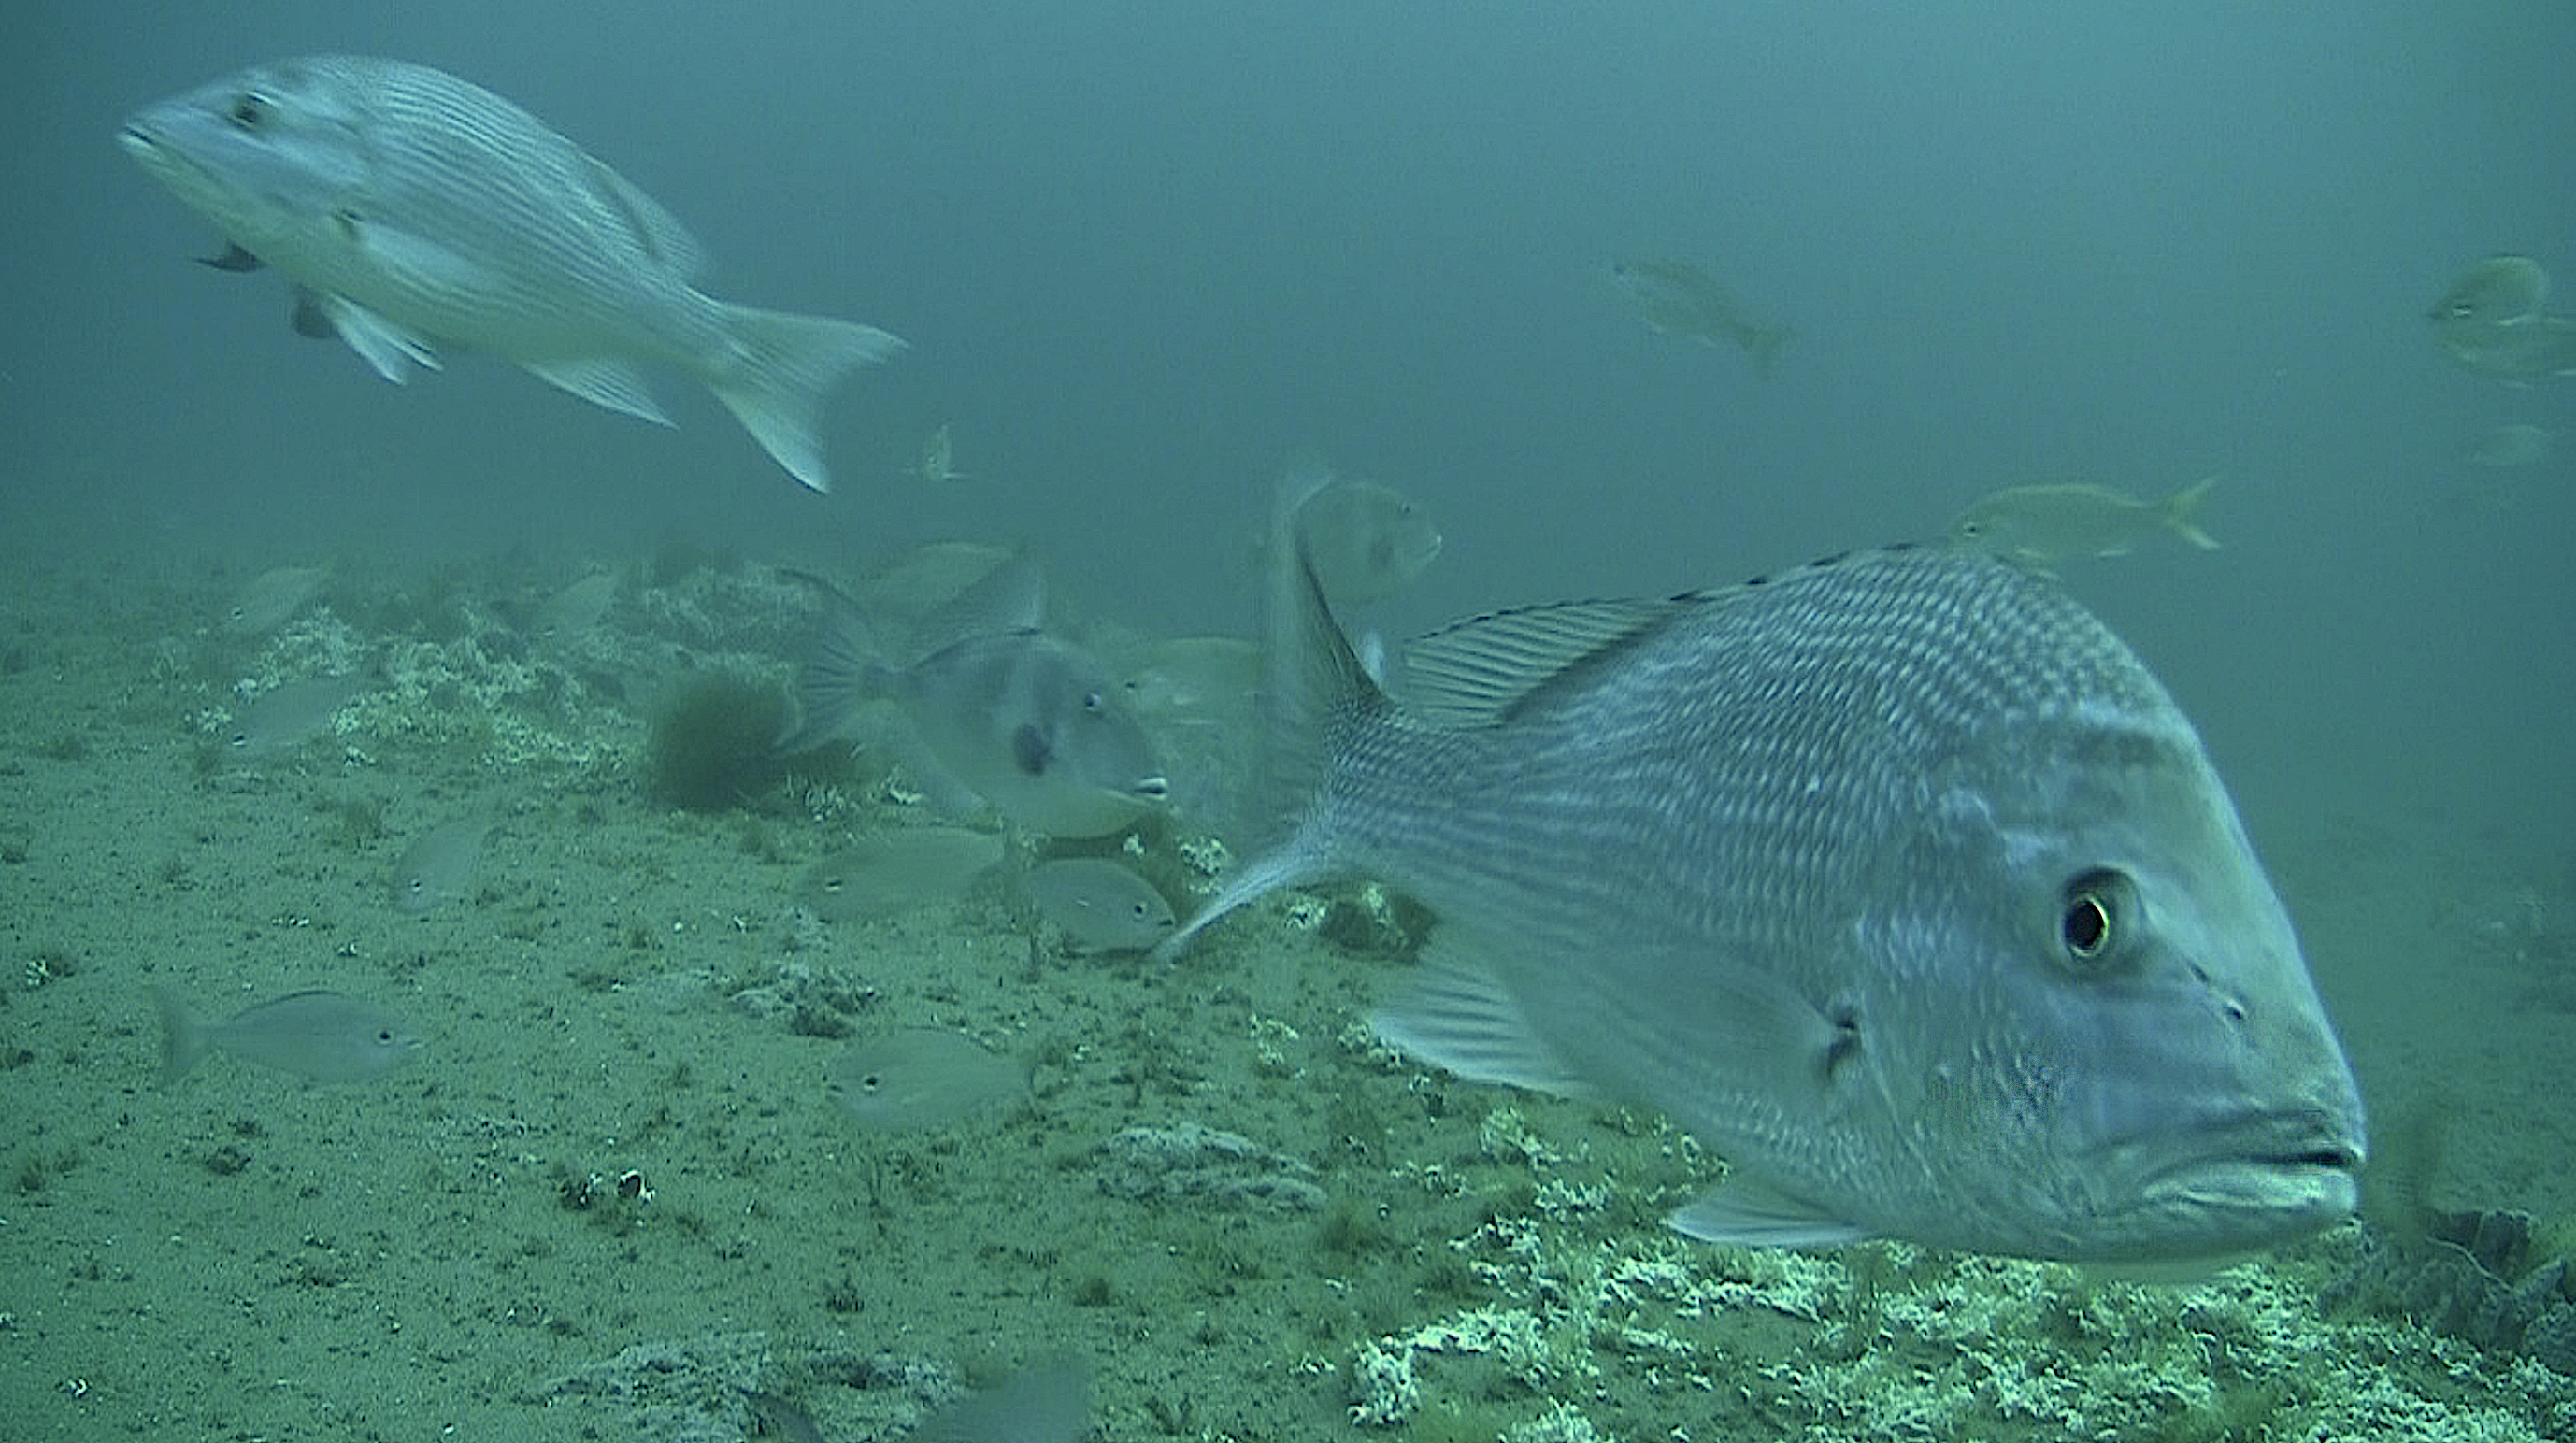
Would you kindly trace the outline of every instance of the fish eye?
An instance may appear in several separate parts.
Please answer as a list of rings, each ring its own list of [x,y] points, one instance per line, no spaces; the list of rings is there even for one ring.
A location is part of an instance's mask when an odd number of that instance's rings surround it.
[[[1096,714],[1105,710],[1105,699],[1099,691],[1092,691],[1085,694],[1083,704],[1086,711]]]
[[[2127,928],[2135,923],[2134,892],[2125,876],[2109,869],[2096,869],[2079,874],[2067,884],[2059,912],[2059,939],[2069,959],[2087,963],[2099,958],[2124,939]]]
[[[227,118],[234,124],[244,129],[257,129],[264,123],[273,108],[268,99],[256,92],[246,91],[235,97],[227,111]]]

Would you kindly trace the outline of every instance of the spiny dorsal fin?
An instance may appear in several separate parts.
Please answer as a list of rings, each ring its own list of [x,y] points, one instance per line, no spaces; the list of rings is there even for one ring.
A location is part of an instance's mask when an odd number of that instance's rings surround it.
[[[1587,601],[1530,607],[1489,614],[1452,625],[1408,643],[1404,653],[1403,687],[1407,708],[1435,724],[1458,727],[1489,725],[1503,720],[1515,706],[1573,666],[1655,628],[1693,598]]]

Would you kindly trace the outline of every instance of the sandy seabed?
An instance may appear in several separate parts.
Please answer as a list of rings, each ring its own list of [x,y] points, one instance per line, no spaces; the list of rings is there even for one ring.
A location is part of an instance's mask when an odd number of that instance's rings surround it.
[[[1177,968],[1071,955],[995,886],[895,916],[822,920],[797,899],[805,868],[855,837],[927,821],[870,780],[793,778],[718,814],[657,801],[642,758],[656,701],[693,674],[787,675],[808,599],[763,569],[620,563],[617,601],[583,634],[535,643],[511,623],[583,569],[510,558],[425,576],[345,565],[304,610],[259,636],[223,624],[245,568],[113,577],[23,565],[0,575],[0,1431],[10,1440],[740,1439],[813,1428],[832,1443],[904,1437],[941,1406],[1064,1353],[1087,1359],[1099,1439],[2576,1438],[2576,1384],[2455,1301],[2424,1279],[2426,1247],[2358,1224],[2236,1270],[2160,1286],[1888,1245],[1812,1257],[1698,1246],[1658,1222],[1723,1170],[1657,1118],[1460,1084],[1374,1046],[1362,1020],[1405,940],[1374,892],[1279,898],[1219,927]],[[2411,1193],[2445,1208],[2529,1213],[2532,1244],[2492,1263],[2497,1287],[2526,1290],[2576,1236],[2574,876],[2505,867],[2466,844],[2429,857],[2397,825],[2342,822],[2269,846],[2383,1125],[2403,1130]],[[338,988],[394,1009],[425,1039],[412,1063],[371,1082],[321,1087],[220,1054],[164,1086],[153,987],[212,1017],[300,988]],[[916,1025],[959,1029],[1031,1065],[1030,1096],[939,1128],[870,1133],[833,1103],[823,1081],[851,1040]],[[255,758],[224,742],[244,688],[356,667],[373,681],[322,733]],[[388,873],[412,837],[478,811],[495,824],[464,893],[416,916],[390,905]],[[1157,877],[1187,878],[1188,815],[1139,838]],[[2422,987],[2338,985],[2323,959],[2363,954]]]

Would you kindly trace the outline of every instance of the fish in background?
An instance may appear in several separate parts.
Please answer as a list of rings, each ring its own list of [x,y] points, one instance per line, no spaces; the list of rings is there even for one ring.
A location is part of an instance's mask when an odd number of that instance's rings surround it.
[[[1361,667],[1296,544],[1286,504],[1264,599],[1270,777],[1280,842],[1246,862],[1201,915],[1156,951],[1170,959],[1215,916],[1274,889],[1352,873],[1383,878],[1439,914],[1417,971],[1371,1020],[1389,1042],[1466,1078],[1660,1108],[1728,1163],[1726,1182],[1670,1219],[1685,1234],[1728,1243],[1821,1247],[1875,1237],[2042,1259],[2158,1262],[2223,1256],[2288,1241],[2350,1216],[2365,1144],[2362,1103],[2291,926],[2194,731],[2140,659],[2049,580],[1974,549],[1907,547],[1852,553],[1736,587],[1671,597],[1529,608],[1471,620],[1412,643],[1405,705],[1387,698]]]
[[[351,674],[286,682],[256,696],[236,711],[230,729],[223,733],[224,749],[232,756],[243,759],[259,759],[281,753],[323,732],[345,706],[367,690],[371,681],[364,674]]]
[[[828,1095],[856,1122],[873,1131],[905,1131],[945,1125],[1030,1094],[1031,1078],[1027,1064],[990,1050],[967,1034],[949,1029],[909,1028],[852,1043],[831,1063],[826,1084]]]
[[[417,915],[447,903],[466,898],[492,826],[490,819],[479,815],[455,819],[429,829],[407,847],[394,864],[389,877],[390,901],[399,912]]]
[[[147,171],[212,222],[229,243],[218,269],[276,268],[294,288],[294,328],[307,336],[339,336],[385,379],[403,383],[414,367],[438,368],[441,343],[496,355],[602,407],[668,426],[638,367],[648,361],[671,364],[706,384],[780,465],[808,488],[829,489],[817,428],[824,396],[853,368],[886,360],[903,348],[896,336],[851,322],[761,310],[712,299],[691,285],[704,253],[682,224],[633,184],[509,100],[440,70],[387,58],[318,56],[260,64],[143,109],[126,121],[120,144]]]
[[[614,604],[621,581],[614,571],[595,570],[566,585],[538,605],[529,619],[528,634],[540,640],[566,642],[576,639],[596,626]]]
[[[1659,333],[1698,340],[1713,346],[1736,345],[1748,355],[1759,376],[1769,376],[1779,350],[1793,334],[1788,328],[1756,319],[1729,293],[1697,266],[1682,261],[1649,259],[1614,263],[1611,273],[1642,320]]]
[[[1420,505],[1392,488],[1370,481],[1338,478],[1321,485],[1303,504],[1298,519],[1300,533],[1327,599],[1337,607],[1364,604],[1395,595],[1415,582],[1439,555],[1445,539]]]
[[[950,423],[944,423],[925,437],[913,467],[907,474],[914,479],[933,485],[964,479],[970,474],[954,469],[954,448]]]
[[[244,585],[232,598],[223,618],[223,630],[237,636],[267,635],[298,614],[318,596],[331,575],[328,565],[311,567],[281,567],[268,570]]]
[[[1029,831],[1070,838],[1106,836],[1165,804],[1168,786],[1145,732],[1126,709],[1115,679],[1086,653],[1042,631],[1043,584],[1034,563],[1016,556],[996,567],[919,627],[909,662],[890,658],[865,609],[830,583],[808,575],[825,599],[817,635],[797,683],[800,721],[779,747],[790,754],[856,735],[872,702],[891,702],[906,720],[906,759],[937,806],[954,814],[984,803]]]
[[[153,994],[163,1032],[164,1084],[177,1080],[214,1051],[323,1083],[363,1081],[380,1077],[410,1059],[421,1042],[395,1014],[364,1000],[328,990],[302,991],[257,1004],[220,1023],[205,1023],[193,1017],[170,989],[158,987]]]
[[[2437,300],[2427,315],[2438,345],[2459,364],[2480,374],[2521,386],[2543,377],[2576,375],[2576,320],[2543,312],[2551,283],[2545,269],[2536,260],[2516,254],[2485,258],[2465,271]]]
[[[970,1394],[929,1414],[908,1437],[911,1443],[1076,1443],[1092,1434],[1089,1365],[1077,1355],[1061,1354],[1042,1358],[989,1390]]]
[[[2555,433],[2544,427],[2527,423],[2513,423],[2495,427],[2477,436],[2468,447],[2467,457],[2474,465],[2502,469],[2532,466],[2548,458],[2554,447]]]
[[[998,834],[950,826],[905,827],[858,841],[816,862],[799,880],[793,896],[825,920],[835,922],[886,916],[957,900],[1003,861],[1007,842]]]
[[[2157,534],[2170,534],[2198,549],[2216,549],[2220,544],[2199,525],[2198,512],[2220,477],[2214,474],[2152,503],[2100,484],[2081,482],[2045,483],[2004,488],[1977,500],[1950,524],[1947,535],[1956,547],[1989,552],[2031,567],[2044,569],[2063,559],[2126,554],[2140,539]]]
[[[1167,899],[1141,876],[1117,861],[1099,857],[1066,857],[1040,862],[1019,879],[1020,889],[1046,920],[1063,930],[1077,956],[1149,950],[1169,935],[1177,919]]]

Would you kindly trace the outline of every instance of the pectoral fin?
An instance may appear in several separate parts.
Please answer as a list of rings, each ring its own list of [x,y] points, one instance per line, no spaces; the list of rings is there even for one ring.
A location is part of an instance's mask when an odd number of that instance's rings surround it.
[[[200,264],[219,270],[234,272],[250,272],[263,268],[264,262],[235,243],[228,242],[224,251],[217,256],[196,258]]]

